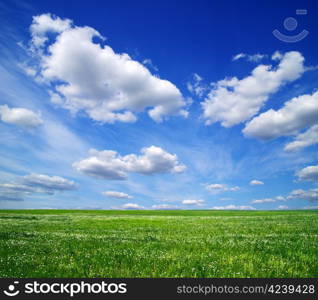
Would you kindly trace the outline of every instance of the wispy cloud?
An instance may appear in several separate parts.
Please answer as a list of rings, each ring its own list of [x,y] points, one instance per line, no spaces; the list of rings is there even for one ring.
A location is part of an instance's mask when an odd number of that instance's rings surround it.
[[[206,184],[205,186],[206,190],[207,190],[212,193],[218,193],[230,191],[232,192],[239,191],[240,189],[240,187],[236,186],[230,187],[225,184],[213,183],[215,184]]]
[[[235,61],[245,58],[247,60],[251,62],[255,62],[255,63],[259,62],[265,58],[267,57],[267,55],[258,53],[250,55],[245,53],[239,53],[234,56],[233,56],[232,60]]]
[[[263,184],[265,183],[259,180],[257,180],[253,179],[255,180],[251,180],[249,184],[253,186],[261,185],[265,185]]]
[[[251,206],[241,205],[237,205],[229,204],[231,205],[223,206],[215,206],[211,208],[214,210],[255,210],[255,208]]]
[[[130,195],[122,192],[116,191],[105,191],[103,192],[102,193],[102,194],[108,197],[112,198],[125,199],[129,199],[134,197]]]

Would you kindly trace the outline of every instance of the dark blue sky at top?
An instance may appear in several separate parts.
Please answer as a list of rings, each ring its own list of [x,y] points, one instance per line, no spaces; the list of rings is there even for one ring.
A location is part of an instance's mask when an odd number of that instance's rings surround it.
[[[59,16],[76,20],[76,24],[83,26],[88,24],[99,31],[107,37],[109,43],[117,52],[127,52],[136,57],[140,56],[149,57],[160,67],[160,73],[163,78],[168,75],[177,80],[186,80],[189,73],[196,71],[204,77],[209,76],[210,80],[216,80],[227,75],[233,67],[229,59],[236,53],[244,52],[255,53],[262,51],[269,54],[277,50],[299,50],[310,59],[317,59],[316,50],[312,45],[318,37],[318,3],[314,1],[217,1],[201,0],[167,1],[32,1],[36,13],[50,12]],[[271,32],[276,28],[287,34],[283,26],[284,19],[289,16],[294,17],[298,20],[299,24],[295,32],[305,29],[309,30],[311,34],[304,43],[286,44],[274,39]],[[296,16],[295,11],[300,8],[305,8],[309,13],[305,16]]]
[[[173,82],[186,81],[191,73],[196,72],[212,81],[216,81],[232,72],[239,75],[244,73],[240,65],[233,65],[230,59],[234,53],[272,53],[277,50],[285,51],[292,50],[299,50],[314,64],[318,62],[314,45],[318,37],[318,3],[314,1],[220,1],[205,0],[161,1],[72,1],[35,1],[29,3],[33,5],[30,11],[35,15],[49,12],[64,18],[72,18],[78,26],[90,26],[96,29],[104,35],[109,43],[116,52],[126,52],[136,59],[148,57],[159,67],[161,78],[168,77]],[[306,28],[311,34],[301,43],[292,44],[284,43],[273,38],[272,31],[278,29],[287,34],[295,34]],[[291,33],[283,29],[283,22],[286,17],[296,17],[299,26]],[[296,9],[306,8],[309,13],[305,16],[296,16]],[[25,30],[31,21],[31,14],[28,18],[24,16]]]

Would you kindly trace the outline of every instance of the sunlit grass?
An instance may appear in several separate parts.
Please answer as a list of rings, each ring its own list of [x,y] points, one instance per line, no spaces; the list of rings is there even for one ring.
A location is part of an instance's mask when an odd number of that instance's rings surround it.
[[[0,214],[0,277],[318,277],[318,211],[135,211],[73,211],[51,210],[6,211],[2,210]]]

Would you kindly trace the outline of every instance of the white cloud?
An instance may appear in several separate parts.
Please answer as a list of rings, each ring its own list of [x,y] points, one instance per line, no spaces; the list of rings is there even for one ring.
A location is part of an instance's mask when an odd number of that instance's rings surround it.
[[[209,88],[204,84],[203,83],[203,78],[199,75],[196,73],[194,73],[192,77],[192,80],[187,83],[187,89],[193,94],[199,97],[202,97],[207,90]]]
[[[32,77],[35,77],[37,72],[36,71],[35,69],[27,65],[22,63],[23,64],[19,63],[21,64],[18,63],[18,65],[25,74]]]
[[[266,55],[257,53],[257,54],[252,55],[248,55],[247,59],[252,62],[259,62],[266,57]]]
[[[75,182],[64,178],[59,176],[51,176],[40,174],[30,173],[32,174],[27,175],[23,177],[23,180],[26,185],[32,186],[45,189],[46,190],[58,191],[69,190],[73,190],[77,188],[77,186]]]
[[[188,200],[184,200],[183,199],[182,204],[189,205],[191,205],[202,206],[204,202],[205,201],[200,199],[198,200],[194,199],[190,199]]]
[[[139,205],[135,203],[127,203],[123,205],[120,207],[123,209],[143,209],[144,207]]]
[[[272,203],[279,201],[287,201],[287,198],[282,196],[277,196],[274,198],[268,198],[252,200],[251,203],[254,204]]]
[[[236,54],[235,56],[233,56],[232,60],[235,61],[240,59],[246,57],[246,54],[244,53],[240,53]]]
[[[236,191],[240,190],[240,187],[236,186],[232,187],[229,187],[228,190],[231,191]]]
[[[318,189],[316,188],[313,189],[307,190],[300,189],[292,191],[287,198],[290,199],[298,199],[310,201],[318,201]]]
[[[255,210],[255,208],[251,206],[243,206],[245,205],[239,206],[231,204],[230,205],[224,206],[215,206],[211,208],[214,210]]]
[[[318,206],[306,206],[302,208],[304,209],[313,210],[317,210],[318,208]]]
[[[272,55],[271,59],[272,57],[272,60],[276,60],[280,61],[283,57],[283,54],[281,52],[277,51],[274,51],[276,52]]]
[[[290,152],[297,151],[309,146],[313,145],[318,143],[318,124],[311,127],[306,131],[296,136],[295,140],[287,144],[284,149],[285,151]]]
[[[280,205],[276,208],[280,210],[285,210],[289,208],[288,206],[284,205]]]
[[[298,175],[299,180],[312,181],[318,181],[318,165],[316,166],[309,166],[304,168],[296,173],[297,177]]]
[[[39,113],[36,113],[28,109],[22,108],[10,108],[6,105],[0,105],[0,117],[1,121],[10,124],[16,125],[26,129],[32,129],[37,127],[41,125],[43,122]]]
[[[48,82],[53,86],[50,91],[53,102],[75,113],[83,111],[94,120],[107,123],[119,122],[134,122],[137,118],[135,113],[147,110],[150,117],[158,122],[171,115],[177,115],[188,116],[184,108],[186,104],[180,91],[175,85],[168,81],[152,75],[144,65],[134,60],[126,53],[119,54],[114,52],[110,46],[99,43],[94,38],[104,41],[103,37],[95,29],[88,27],[73,26],[71,20],[63,19],[47,14],[35,17],[30,28],[32,36],[32,48],[39,58],[39,72],[43,81]],[[56,34],[50,41],[47,37],[52,31]]]
[[[251,201],[252,204],[258,204],[267,203],[271,203],[276,202],[276,200],[271,198],[267,198],[263,199],[259,199]]]
[[[1,188],[18,192],[34,192],[34,187],[28,186],[24,184],[20,183],[12,182],[8,183],[1,183],[0,186]]]
[[[216,193],[224,192],[229,191],[236,191],[240,190],[240,187],[236,186],[232,187],[228,187],[227,185],[223,184],[207,184],[205,187],[209,192]]]
[[[24,200],[25,197],[30,196],[34,194],[47,194],[52,195],[56,192],[75,190],[78,186],[75,182],[58,176],[51,176],[40,174],[31,173],[31,174],[21,177],[19,177],[16,181],[7,183],[0,183],[0,200]]]
[[[30,30],[32,38],[32,44],[36,47],[42,47],[48,40],[47,34],[50,33],[61,33],[66,30],[70,29],[72,22],[71,20],[67,19],[62,20],[61,18],[54,16],[50,14],[43,14],[41,15],[35,16],[33,17],[33,21],[30,27]]]
[[[152,209],[162,210],[166,210],[181,209],[177,206],[166,204],[159,204],[157,205],[152,205]]]
[[[155,66],[150,58],[147,58],[145,59],[141,62],[145,65],[146,65],[151,68],[155,71],[158,72],[159,70],[157,66]]]
[[[102,194],[108,197],[115,198],[124,199],[128,199],[133,198],[132,196],[122,192],[114,191],[104,191]]]
[[[27,196],[37,192],[35,188],[25,185],[21,183],[13,182],[9,182],[11,183],[1,183],[0,186],[0,201],[21,201]]]
[[[251,181],[250,182],[249,184],[253,186],[258,185],[264,185],[264,183],[262,181],[256,180],[255,179]]]
[[[251,75],[240,80],[236,77],[226,78],[215,83],[214,87],[210,92],[202,104],[203,112],[203,116],[206,120],[206,124],[211,124],[217,122],[221,122],[221,126],[228,127],[238,124],[247,120],[256,114],[267,100],[271,94],[275,93],[282,85],[295,80],[300,77],[305,70],[303,63],[304,59],[300,52],[292,51],[284,54],[276,68],[266,65],[259,65],[253,70]]]
[[[266,55],[257,53],[258,54],[249,55],[244,53],[240,53],[236,55],[231,59],[234,61],[244,58],[246,58],[248,61],[253,62],[259,62],[266,57]]]
[[[225,185],[221,184],[209,184],[211,185],[207,185],[206,188],[206,189],[211,190],[222,190],[226,188]]]
[[[282,136],[286,136],[298,133],[299,130],[315,124],[318,122],[318,91],[312,94],[306,94],[292,99],[286,102],[282,108],[276,111],[271,109],[261,114],[250,121],[243,130],[244,135],[264,139],[273,139]]]
[[[159,147],[151,146],[150,147],[141,149],[141,155],[130,154],[125,156],[120,156],[116,151],[106,150],[102,151],[90,150],[90,157],[87,158],[73,164],[73,168],[90,176],[107,179],[122,180],[127,178],[128,173],[138,173],[148,175],[159,173],[179,173],[185,170],[186,167],[178,162],[178,158],[175,154],[171,154]]]

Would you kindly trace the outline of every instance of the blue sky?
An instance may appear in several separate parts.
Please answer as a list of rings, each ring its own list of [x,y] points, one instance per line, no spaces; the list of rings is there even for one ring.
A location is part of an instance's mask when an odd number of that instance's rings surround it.
[[[317,90],[318,60],[316,47],[318,30],[317,5],[314,1],[292,1],[278,3],[274,1],[188,1],[161,1],[157,3],[146,1],[66,1],[0,1],[1,14],[0,59],[0,208],[14,208],[189,209],[297,209],[318,207],[318,95]],[[306,29],[309,33],[304,39],[294,43],[288,43],[275,38],[272,33],[275,28],[287,36],[294,36]],[[306,15],[296,14],[296,9],[307,9]],[[286,29],[288,24],[298,26],[292,30]]]

